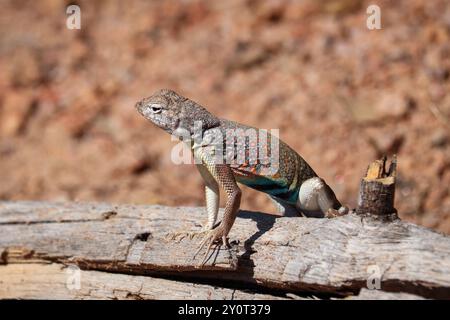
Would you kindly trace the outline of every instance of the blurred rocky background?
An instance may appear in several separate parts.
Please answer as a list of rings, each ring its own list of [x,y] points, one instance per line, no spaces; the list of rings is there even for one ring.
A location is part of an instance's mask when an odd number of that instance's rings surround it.
[[[359,182],[369,163],[383,154],[398,154],[400,170],[395,204],[401,218],[450,234],[450,2],[446,0],[359,1],[355,0],[254,1],[250,0],[202,1],[87,1],[72,2],[53,0],[28,1],[18,0],[0,0],[0,200],[32,199],[98,201],[176,205],[204,205],[202,179],[192,165],[175,166],[169,158],[173,143],[168,135],[146,122],[134,109],[135,102],[161,88],[172,88],[206,106],[216,115],[263,128],[279,128],[281,137],[300,153],[335,190],[343,202],[355,208]],[[273,211],[270,202],[262,195],[244,187],[243,209]],[[66,6],[77,3],[81,8],[81,30],[66,29]],[[375,2],[381,9],[382,30],[368,30],[366,8]]]

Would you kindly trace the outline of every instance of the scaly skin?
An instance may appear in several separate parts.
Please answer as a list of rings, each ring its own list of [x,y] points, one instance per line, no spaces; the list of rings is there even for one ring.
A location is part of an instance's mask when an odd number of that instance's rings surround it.
[[[203,264],[214,242],[219,240],[228,245],[227,237],[234,223],[240,205],[241,191],[236,182],[268,194],[282,214],[293,214],[318,215],[332,217],[348,213],[348,209],[340,204],[331,188],[313,170],[306,161],[285,143],[273,135],[267,134],[267,142],[258,138],[253,140],[245,139],[246,133],[257,129],[231,121],[217,118],[203,107],[171,90],[163,89],[137,103],[136,108],[146,119],[171,134],[187,137],[200,173],[205,182],[205,190],[208,221],[203,231],[209,231],[201,242],[197,254],[206,244],[207,248]],[[219,203],[219,187],[225,191],[227,198],[223,219],[219,225],[215,227]],[[227,137],[230,137],[230,132],[236,134],[234,146],[238,153],[230,153],[227,147]],[[268,151],[268,156],[264,159],[251,158],[260,147]],[[225,161],[218,161],[218,157],[224,156]],[[271,142],[279,142],[273,148]],[[196,127],[198,120],[202,124]]]

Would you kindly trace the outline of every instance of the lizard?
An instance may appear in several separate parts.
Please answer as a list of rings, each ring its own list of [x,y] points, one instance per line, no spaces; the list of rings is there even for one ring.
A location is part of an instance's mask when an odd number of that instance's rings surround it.
[[[214,243],[220,243],[229,247],[228,236],[236,218],[240,205],[242,192],[237,183],[239,183],[267,194],[275,205],[281,215],[293,215],[333,217],[348,214],[349,208],[340,203],[330,186],[316,174],[309,164],[293,149],[280,139],[269,133],[267,141],[260,140],[242,139],[237,138],[237,142],[233,141],[232,147],[236,147],[237,155],[229,152],[226,137],[238,131],[242,133],[255,128],[232,121],[216,117],[201,105],[169,89],[162,89],[139,101],[134,106],[142,116],[158,127],[182,140],[188,145],[196,162],[196,166],[205,183],[207,222],[200,232],[206,233],[200,243],[196,254],[206,246],[203,264]],[[273,155],[268,162],[260,159],[250,159],[250,154],[259,147],[258,143],[264,144],[268,154]],[[216,225],[219,208],[219,187],[224,190],[227,198],[222,221]],[[229,161],[220,161],[218,155],[223,156]],[[277,142],[275,148],[271,142]]]

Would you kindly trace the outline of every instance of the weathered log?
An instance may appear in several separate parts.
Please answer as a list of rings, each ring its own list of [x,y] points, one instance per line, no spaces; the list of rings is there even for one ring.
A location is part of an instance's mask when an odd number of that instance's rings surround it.
[[[358,206],[356,210],[357,214],[371,215],[383,218],[389,218],[396,217],[397,212],[394,206],[396,175],[396,168],[397,162],[395,154],[388,170],[386,170],[386,162],[387,158],[383,157],[381,160],[377,160],[370,164],[367,170],[366,176],[361,181],[358,202]]]
[[[185,238],[179,241],[171,241],[171,235],[177,231],[199,230],[205,217],[204,208],[174,208],[158,206],[141,206],[86,203],[12,202],[0,202],[0,263],[13,269],[29,263],[36,264],[50,263],[75,264],[84,270],[126,274],[132,277],[142,275],[194,282],[226,288],[249,288],[256,292],[267,290],[300,295],[306,291],[319,295],[354,295],[367,286],[367,280],[374,276],[379,277],[382,291],[413,294],[428,298],[450,298],[450,237],[415,225],[397,220],[387,223],[380,220],[354,214],[332,219],[320,219],[296,217],[278,217],[261,213],[241,211],[230,235],[232,249],[217,248],[204,267],[199,268],[198,264],[202,257],[192,258],[200,238]]]
[[[279,295],[257,293],[248,290],[225,288],[205,284],[201,284],[144,276],[137,276],[99,271],[78,270],[72,266],[52,263],[48,264],[37,263],[13,264],[0,266],[0,299],[133,299],[173,299],[190,300],[194,299],[205,300],[244,300],[315,299],[315,297],[303,298],[294,294],[284,294],[280,292],[275,292]],[[372,290],[362,289],[359,295],[350,297],[350,299],[424,299],[419,296],[401,293],[390,293],[379,290]]]
[[[170,280],[145,276],[136,276],[98,271],[77,270],[72,267],[59,264],[47,264],[32,263],[28,264],[13,264],[0,267],[0,298],[17,299],[140,299],[216,299],[220,300],[243,299],[265,299],[269,300],[276,299],[287,299],[287,297],[276,296],[267,294],[260,294],[238,289],[223,288],[215,286]]]

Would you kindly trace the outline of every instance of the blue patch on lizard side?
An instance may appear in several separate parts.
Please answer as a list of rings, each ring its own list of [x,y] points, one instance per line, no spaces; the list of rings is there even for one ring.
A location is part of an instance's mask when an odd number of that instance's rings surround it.
[[[257,176],[259,177],[236,177],[237,181],[251,188],[265,193],[285,201],[290,204],[294,205],[297,203],[299,191],[299,187],[297,185],[295,188],[289,189],[290,186],[287,184],[285,180],[281,180],[272,179],[265,177]]]

